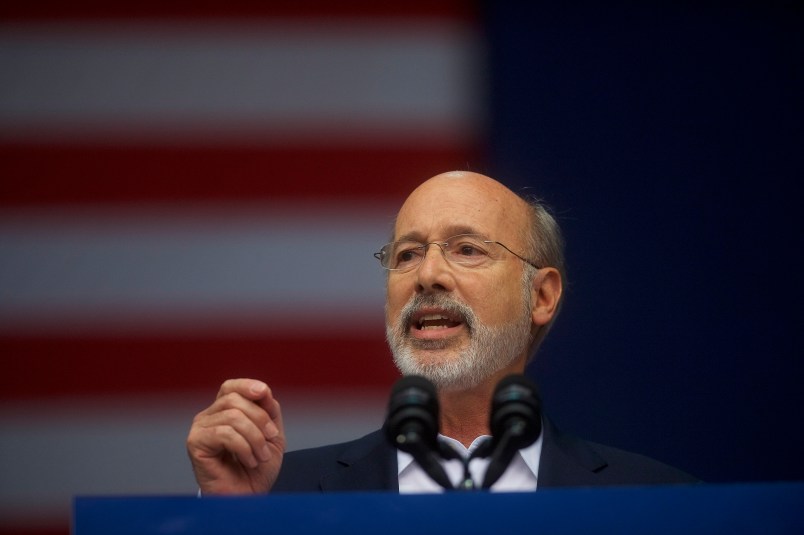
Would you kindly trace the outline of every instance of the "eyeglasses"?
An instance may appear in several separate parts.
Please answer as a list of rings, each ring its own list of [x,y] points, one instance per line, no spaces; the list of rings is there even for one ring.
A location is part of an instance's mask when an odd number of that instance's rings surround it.
[[[533,267],[540,269],[536,264],[514,252],[502,243],[485,239],[482,235],[463,234],[449,238],[445,241],[422,243],[410,240],[397,241],[386,244],[373,256],[380,261],[382,268],[393,271],[408,271],[418,266],[426,256],[429,245],[434,244],[438,246],[445,258],[451,263],[471,268],[481,267],[489,263],[500,259],[502,248]]]

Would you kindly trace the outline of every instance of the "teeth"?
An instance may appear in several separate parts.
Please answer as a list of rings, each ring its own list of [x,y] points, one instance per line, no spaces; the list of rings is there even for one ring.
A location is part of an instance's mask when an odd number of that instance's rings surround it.
[[[418,328],[421,330],[432,329],[447,328],[451,325],[456,325],[455,321],[446,316],[438,314],[429,314],[421,317],[418,322]]]

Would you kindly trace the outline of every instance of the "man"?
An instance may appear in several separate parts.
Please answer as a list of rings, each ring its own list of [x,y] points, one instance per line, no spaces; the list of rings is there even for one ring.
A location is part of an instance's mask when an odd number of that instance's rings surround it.
[[[436,384],[440,406],[440,435],[453,447],[467,456],[488,436],[491,398],[497,383],[508,374],[521,373],[557,315],[562,296],[563,254],[559,226],[540,203],[529,203],[492,178],[469,172],[450,172],[432,177],[413,191],[399,211],[392,240],[376,255],[387,270],[386,330],[395,363],[404,375],[421,375]],[[398,490],[402,492],[426,492],[440,489],[409,456],[394,449],[378,431],[353,442],[285,454],[285,440],[280,406],[265,383],[247,379],[225,381],[214,403],[196,416],[186,443],[200,489],[205,494],[221,494],[293,491]],[[539,487],[694,482],[694,478],[651,459],[561,435],[545,417],[542,434],[535,444],[519,451],[492,490],[533,490]],[[458,482],[463,474],[462,462],[454,460],[443,463],[451,481]],[[473,478],[479,483],[487,462],[477,458],[470,467]]]

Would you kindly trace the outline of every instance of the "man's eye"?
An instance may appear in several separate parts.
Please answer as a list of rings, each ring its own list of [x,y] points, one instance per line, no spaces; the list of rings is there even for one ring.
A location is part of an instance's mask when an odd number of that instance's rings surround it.
[[[399,252],[397,256],[397,262],[404,263],[414,261],[419,255],[416,249],[407,249]]]
[[[457,254],[460,256],[481,256],[485,254],[483,250],[474,245],[468,244],[461,244],[457,249]]]

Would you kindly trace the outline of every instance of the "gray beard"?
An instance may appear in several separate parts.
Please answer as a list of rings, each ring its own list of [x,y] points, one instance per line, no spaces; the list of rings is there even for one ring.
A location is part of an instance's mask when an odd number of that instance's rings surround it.
[[[525,285],[522,310],[515,320],[498,327],[490,327],[481,323],[468,305],[445,294],[414,295],[403,308],[396,326],[386,323],[386,337],[392,352],[395,364],[403,375],[420,375],[430,380],[440,390],[463,390],[475,387],[509,365],[526,350],[531,341],[530,291]],[[437,350],[446,349],[456,341],[450,340],[419,340],[408,335],[411,316],[424,305],[442,308],[462,317],[470,337],[469,346],[460,352],[457,357],[446,362],[442,361],[426,362],[416,356],[417,351]]]

